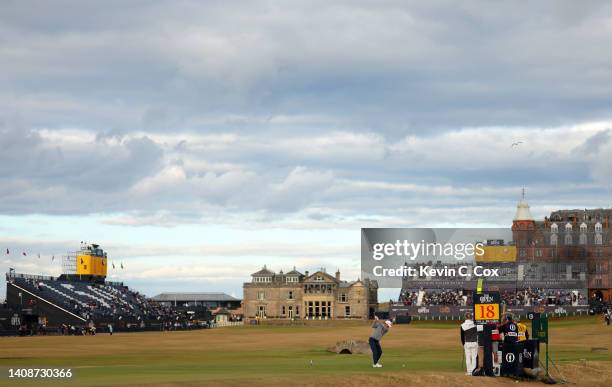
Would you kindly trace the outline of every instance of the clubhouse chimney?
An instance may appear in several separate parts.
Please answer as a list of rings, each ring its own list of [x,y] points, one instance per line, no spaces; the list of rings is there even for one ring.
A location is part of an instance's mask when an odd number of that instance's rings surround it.
[[[340,281],[340,272],[338,268],[335,274],[336,280],[339,281]]]

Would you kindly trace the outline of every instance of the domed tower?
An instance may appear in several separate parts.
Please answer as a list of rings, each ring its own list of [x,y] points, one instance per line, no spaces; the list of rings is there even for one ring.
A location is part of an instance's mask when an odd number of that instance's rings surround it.
[[[522,193],[522,197],[518,204],[512,227],[513,239],[517,248],[517,261],[529,259],[533,259],[533,250],[535,238],[535,231],[536,225],[530,211],[530,208],[525,198],[525,189],[523,188]]]

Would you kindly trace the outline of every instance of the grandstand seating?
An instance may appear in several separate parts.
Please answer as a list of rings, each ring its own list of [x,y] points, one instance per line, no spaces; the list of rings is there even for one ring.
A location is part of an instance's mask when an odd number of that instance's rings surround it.
[[[171,314],[170,310],[148,300],[138,293],[130,290],[125,286],[109,282],[99,283],[72,281],[60,279],[21,276],[16,276],[10,279],[14,284],[30,292],[35,295],[88,320],[102,320],[112,318],[131,320],[159,320],[169,318]]]

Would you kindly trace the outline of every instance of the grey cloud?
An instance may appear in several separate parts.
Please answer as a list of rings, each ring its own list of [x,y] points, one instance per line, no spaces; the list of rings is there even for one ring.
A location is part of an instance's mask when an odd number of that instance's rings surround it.
[[[168,131],[175,127],[203,130],[254,130],[238,120],[209,125],[208,118],[239,114],[250,117],[299,114],[328,115],[347,127],[385,132],[392,135],[469,125],[554,125],[610,116],[612,94],[607,86],[612,80],[609,50],[601,50],[611,38],[605,26],[612,10],[608,2],[581,3],[579,13],[571,2],[512,4],[477,2],[458,5],[454,2],[402,3],[338,2],[331,6],[327,3],[295,2],[289,7],[279,2],[250,3],[236,2],[181,3],[161,1],[107,4],[5,2],[1,7],[3,73],[0,100],[11,113],[22,114],[31,125],[48,127],[77,126],[101,130],[108,127]],[[288,129],[270,122],[260,124],[260,128]],[[326,130],[315,125],[307,130]]]
[[[11,125],[5,122],[0,128],[0,213],[87,213],[124,208],[120,203],[125,200],[122,196],[133,184],[158,171],[162,165],[163,150],[146,136],[109,141],[110,137],[98,136],[96,140],[86,141],[76,144],[50,140],[41,136],[40,132]]]
[[[87,142],[76,146],[49,143],[43,140],[38,132],[26,129],[14,128],[6,125],[0,129],[0,146],[3,151],[0,155],[0,178],[9,179],[28,180],[46,187],[65,186],[75,190],[92,190],[115,191],[122,190],[159,169],[161,159],[163,155],[161,148],[147,137],[132,138],[112,144],[102,140],[103,137],[98,136],[96,141]]]
[[[609,172],[599,159],[575,152],[568,144],[598,131],[579,127],[550,129],[535,136],[519,150],[510,149],[508,143],[497,139],[501,135],[510,139],[522,136],[529,128],[488,133],[488,129],[450,132],[434,137],[411,137],[396,143],[380,135],[372,136],[348,132],[291,136],[276,138],[268,133],[261,138],[237,134],[214,136],[180,133],[175,137],[155,134],[133,136],[111,131],[97,134],[80,131],[54,133],[50,132],[4,130],[6,144],[23,144],[29,157],[22,164],[19,153],[3,154],[5,168],[0,187],[0,211],[4,213],[128,213],[128,217],[107,221],[114,224],[139,225],[153,223],[165,226],[221,219],[229,214],[265,213],[268,218],[283,218],[310,210],[341,221],[362,214],[394,217],[403,216],[420,207],[427,208],[438,206],[449,208],[467,206],[468,200],[487,206],[501,200],[511,202],[516,199],[521,186],[533,187],[540,197],[571,198],[572,193],[592,202],[600,200],[610,187],[606,180]],[[569,176],[593,176],[582,180],[586,187],[563,184]],[[551,141],[563,137],[564,143]]]
[[[600,131],[585,140],[584,143],[577,147],[576,147],[575,151],[585,155],[595,155],[599,153],[600,149],[604,146],[608,144],[612,136],[612,129],[606,129],[601,131]]]
[[[263,206],[277,211],[292,212],[299,210],[309,205],[319,197],[334,184],[334,174],[328,171],[310,171],[306,168],[298,166],[291,171],[283,182],[272,187],[264,198]]]

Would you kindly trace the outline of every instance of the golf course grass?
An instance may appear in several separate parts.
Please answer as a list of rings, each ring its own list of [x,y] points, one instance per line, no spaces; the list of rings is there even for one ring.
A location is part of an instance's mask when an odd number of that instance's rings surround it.
[[[517,385],[515,381],[506,378],[484,379],[464,376],[458,324],[445,322],[419,322],[408,325],[396,325],[383,340],[382,369],[372,369],[370,355],[339,355],[326,350],[340,340],[367,340],[371,325],[366,322],[348,322],[334,321],[309,325],[289,326],[246,326],[182,332],[158,332],[87,336],[0,337],[0,366],[3,370],[0,385],[72,385],[95,386],[145,385],[166,386],[229,385],[430,385],[463,386],[486,381],[486,385]],[[552,375],[558,378],[562,376],[575,385],[612,386],[612,327],[605,326],[599,317],[550,322],[551,354],[557,366]],[[7,374],[10,367],[71,368],[75,376],[69,380],[8,380]]]

